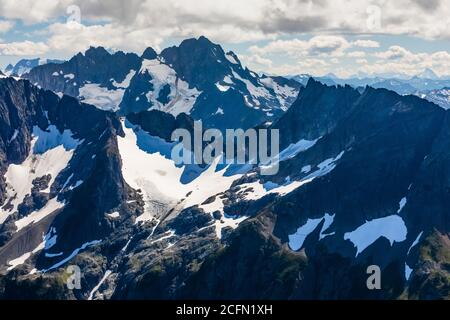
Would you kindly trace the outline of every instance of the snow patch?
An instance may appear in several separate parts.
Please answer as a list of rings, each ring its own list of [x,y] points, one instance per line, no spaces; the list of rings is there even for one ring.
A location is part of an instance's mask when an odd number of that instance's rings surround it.
[[[12,136],[9,141],[9,143],[10,143],[16,139],[18,135],[19,132],[16,128]]]
[[[65,203],[59,202],[56,198],[52,198],[54,199],[49,200],[47,204],[41,209],[33,212],[27,216],[21,219],[16,221],[15,224],[17,228],[17,232],[21,230],[27,226],[31,224],[36,223],[40,221],[52,213],[64,207]]]
[[[417,245],[418,245],[419,242],[423,234],[423,232],[421,232],[417,237],[408,250],[407,255],[409,255],[411,250]]]
[[[79,88],[79,96],[81,100],[85,103],[93,105],[99,109],[107,111],[117,111],[122,100],[124,95],[125,89],[120,88],[115,90],[109,90],[108,88],[102,87],[98,84],[86,84]]]
[[[112,271],[111,270],[107,270],[104,275],[100,281],[92,290],[89,295],[88,300],[93,300],[94,294],[98,291],[101,286],[112,273]]]
[[[257,200],[262,198],[270,194],[277,194],[283,196],[290,193],[296,189],[311,181],[301,180],[303,181],[295,181],[289,182],[283,185],[271,184],[263,184],[259,181],[251,183],[248,183],[241,185],[241,188],[238,194],[242,196],[246,200]]]
[[[220,84],[220,82],[218,82],[217,81],[216,86],[219,90],[219,91],[223,92],[227,92],[230,88],[230,86]]]
[[[330,158],[325,160],[317,165],[317,170],[311,173],[305,177],[304,176],[303,181],[307,181],[309,182],[319,177],[325,176],[326,175],[335,169],[336,165],[337,165],[336,162],[340,160],[344,154],[344,150],[339,155],[334,158]],[[309,166],[306,166],[305,169]]]
[[[146,96],[149,102],[153,104],[153,108],[162,111],[170,113],[175,116],[179,115],[181,113],[189,114],[201,92],[194,88],[190,88],[189,84],[178,77],[175,71],[167,65],[156,59],[152,60],[143,60],[141,69],[138,73],[143,73],[148,72],[152,78],[151,82],[155,90],[148,92]],[[167,104],[163,104],[157,100],[162,89],[167,83],[170,87],[170,92],[169,97],[171,101]]]
[[[122,122],[125,137],[118,137],[119,150],[122,158],[122,171],[125,181],[133,188],[142,190],[145,203],[145,220],[138,218],[143,221],[148,221],[167,212],[175,207],[179,210],[200,204],[212,196],[228,190],[234,181],[243,175],[225,176],[226,168],[217,171],[219,158],[205,170],[194,180],[185,184],[181,182],[185,168],[176,166],[175,162],[166,156],[171,150],[174,144],[168,143],[161,139],[150,135],[138,127],[133,127],[127,123]]]
[[[81,251],[86,249],[87,248],[98,244],[102,242],[100,240],[96,240],[94,241],[93,241],[85,243],[80,247],[74,250],[69,256],[57,263],[47,269],[42,270],[39,272],[45,273],[52,270],[56,269],[63,265],[75,257]]]
[[[59,146],[63,146],[66,151],[76,149],[77,146],[83,142],[73,138],[73,133],[69,130],[64,130],[61,134],[55,125],[50,125],[46,131],[41,130],[39,127],[35,126],[33,128],[33,136],[37,137],[37,141],[33,144],[33,152],[36,154],[43,154],[46,152]]]
[[[215,115],[219,114],[223,115],[224,113],[223,109],[219,107],[215,113]]]
[[[229,227],[233,229],[236,229],[240,224],[241,223],[247,219],[249,218],[245,216],[241,217],[235,217],[224,215],[220,221],[215,221],[216,235],[218,239],[222,239],[222,230],[227,227]]]
[[[306,223],[302,226],[298,228],[294,234],[288,236],[289,240],[289,247],[295,251],[300,250],[303,246],[304,242],[309,235],[317,228],[322,221],[324,221],[323,227],[320,232],[320,240],[333,234],[323,234],[331,226],[334,221],[335,215],[324,214],[324,217],[316,219],[308,219]]]
[[[239,64],[239,63],[235,58],[234,56],[228,53],[225,56],[228,61],[233,64]]]
[[[7,270],[10,271],[23,264],[34,254],[44,249],[45,244],[42,242],[33,250],[29,252],[25,253],[19,257],[8,262],[9,267],[8,268]]]
[[[290,145],[279,154],[279,161],[284,161],[288,159],[294,158],[296,155],[309,149],[315,145],[320,138],[319,138],[315,140],[306,140],[302,139],[297,142],[298,143],[292,144]]]
[[[405,196],[404,199],[403,197],[399,203],[399,211],[398,209],[397,213],[400,214],[407,202],[407,198]]]
[[[129,87],[131,80],[134,76],[136,73],[136,71],[131,69],[129,73],[128,73],[123,81],[119,83],[114,80],[113,80],[112,84],[117,88],[120,88],[125,89]]]
[[[107,214],[107,217],[114,219],[120,218],[120,213],[118,212],[112,212],[114,213]]]
[[[48,258],[53,258],[58,257],[63,255],[63,252],[58,252],[60,253],[45,253],[45,257]]]
[[[286,111],[290,106],[289,100],[295,99],[296,98],[298,94],[298,90],[294,88],[287,86],[288,85],[283,86],[279,85],[273,78],[267,77],[268,78],[264,78],[260,79],[260,82],[264,84],[266,87],[270,88],[274,91],[283,111]]]
[[[53,226],[46,235],[45,234],[43,238],[45,245],[45,249],[46,251],[53,247],[57,242],[57,235],[56,230]]]
[[[267,89],[263,86],[257,86],[255,85],[250,81],[241,77],[234,71],[233,72],[233,76],[238,80],[242,81],[246,86],[248,92],[249,92],[253,99],[256,104],[259,105],[259,103],[258,98],[271,99],[272,97]]]
[[[350,240],[357,249],[356,257],[368,247],[381,237],[384,237],[389,240],[391,246],[396,242],[402,242],[406,240],[407,232],[406,226],[402,218],[397,215],[394,215],[372,220],[365,223],[352,232],[345,233],[344,240]]]
[[[55,126],[50,126],[47,131],[43,131],[37,127],[33,127],[33,138],[31,142],[31,150],[30,154],[23,163],[18,165],[14,164],[10,165],[5,175],[7,186],[7,198],[10,199],[11,210],[0,209],[0,224],[4,222],[10,214],[14,213],[27,195],[31,193],[32,183],[34,179],[50,174],[51,178],[49,182],[49,187],[41,192],[50,192],[50,189],[59,173],[66,168],[72,157],[75,148],[82,142],[73,138],[70,130],[66,130],[61,134]]]
[[[413,269],[408,266],[406,262],[405,264],[405,276],[406,280],[409,280],[413,271]]]

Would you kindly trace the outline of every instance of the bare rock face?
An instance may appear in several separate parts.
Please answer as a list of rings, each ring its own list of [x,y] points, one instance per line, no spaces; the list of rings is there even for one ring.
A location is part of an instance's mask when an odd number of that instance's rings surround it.
[[[130,70],[138,70],[140,63],[140,58],[135,54],[128,54],[121,52],[111,54],[102,47],[95,48],[91,47],[83,55],[81,52],[68,61],[61,63],[50,63],[33,68],[31,71],[23,76],[32,83],[40,86],[43,88],[75,97],[79,96],[79,90],[84,84],[94,83],[107,88],[112,88],[114,80],[119,83],[124,81]]]
[[[127,186],[123,180],[120,169],[121,163],[118,152],[116,134],[122,134],[122,129],[118,119],[110,113],[104,112],[92,106],[80,104],[76,99],[67,97],[60,98],[51,92],[38,89],[26,81],[17,81],[11,78],[0,79],[0,156],[2,160],[0,164],[0,195],[2,215],[10,214],[0,226],[0,245],[7,245],[0,248],[0,260],[2,264],[36,248],[42,240],[42,234],[53,228],[58,231],[58,241],[51,249],[72,251],[89,241],[102,238],[105,233],[111,232],[111,226],[104,214],[126,202]],[[39,159],[41,150],[31,148],[33,138],[44,153],[57,147],[73,150],[73,154],[67,166],[56,176],[44,174],[33,179],[29,190],[15,209],[12,203],[18,196],[6,184],[5,174],[10,165],[23,165],[28,157],[33,164]],[[21,219],[26,219],[44,208],[52,201],[61,203],[61,209],[48,212],[49,215],[19,231],[16,222]],[[43,268],[51,265],[53,260],[36,258],[36,266]],[[28,174],[32,174],[37,170],[33,166]],[[44,135],[37,137],[33,135],[35,131]],[[55,164],[41,163],[40,166],[46,165],[50,167]],[[23,242],[27,238],[32,240]]]
[[[154,60],[163,57],[180,79],[202,90],[202,97],[194,106],[190,115],[173,115],[160,110],[134,109],[132,104],[122,116],[81,103],[77,99],[42,90],[25,81],[0,79],[0,211],[7,218],[0,224],[0,298],[17,298],[25,287],[30,289],[23,298],[87,299],[444,299],[449,297],[449,263],[450,117],[448,111],[418,97],[401,95],[385,89],[366,88],[357,90],[347,86],[327,86],[311,79],[291,108],[268,128],[280,129],[282,149],[304,146],[281,160],[279,173],[263,178],[258,167],[250,167],[217,194],[209,194],[196,205],[186,205],[186,199],[203,187],[194,183],[186,195],[172,200],[170,192],[161,196],[158,184],[166,177],[186,169],[171,165],[161,150],[134,149],[139,143],[133,141],[136,132],[167,147],[171,132],[178,128],[192,130],[194,119],[206,119],[211,124],[235,123],[247,127],[267,119],[241,101],[245,81],[236,81],[236,87],[224,93],[210,83],[221,82],[231,68],[243,79],[249,81],[288,81],[283,79],[264,80],[239,67],[238,58],[203,38],[189,40],[158,55],[150,48],[140,57],[121,54],[112,55],[101,49],[93,49],[63,65],[35,69],[29,74],[52,86],[47,69],[80,66],[79,79],[124,80],[126,67],[111,71],[101,61],[113,60],[118,64],[140,68],[143,59]],[[124,152],[146,159],[151,156],[168,167],[155,172],[155,181],[132,188],[124,180],[131,169]],[[70,291],[63,285],[64,273],[69,262],[83,269],[81,291]],[[33,165],[55,148],[60,152],[51,165],[59,164],[64,155],[68,159],[57,173],[37,172]],[[222,166],[210,171],[201,167],[191,179],[173,181],[173,188],[186,186],[204,173],[207,188],[213,188],[218,181],[206,179],[221,172]],[[382,290],[371,291],[366,287],[367,269],[371,265],[379,266],[383,276]],[[23,195],[14,189],[13,166],[23,166],[33,178],[21,184],[30,188]],[[224,102],[240,102],[232,114],[224,108],[223,120],[206,108],[206,102]],[[128,98],[135,101],[142,84],[149,85],[150,72],[130,79]],[[161,86],[158,98],[162,104],[170,98],[167,87]],[[75,94],[65,87],[56,88]],[[16,259],[25,256],[24,264]],[[133,180],[141,182],[137,173]],[[228,178],[226,169],[221,178]]]

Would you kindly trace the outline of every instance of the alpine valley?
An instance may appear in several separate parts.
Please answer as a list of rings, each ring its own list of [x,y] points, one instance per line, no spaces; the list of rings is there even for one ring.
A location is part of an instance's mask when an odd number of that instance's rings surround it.
[[[157,299],[450,299],[450,141],[449,80],[431,78],[431,73],[408,80],[315,78],[304,75],[288,77],[258,74],[243,66],[238,56],[202,36],[160,51],[148,48],[141,54],[108,51],[101,47],[92,47],[66,61],[23,61],[0,74],[0,299],[75,299],[82,300]],[[177,165],[171,158],[171,133],[179,127],[191,131],[197,119],[207,128],[228,129],[261,127],[280,130],[280,169],[276,175],[264,176],[257,165]],[[367,267],[375,265],[381,268],[381,290],[367,289]],[[68,266],[79,267],[80,287],[68,289]]]

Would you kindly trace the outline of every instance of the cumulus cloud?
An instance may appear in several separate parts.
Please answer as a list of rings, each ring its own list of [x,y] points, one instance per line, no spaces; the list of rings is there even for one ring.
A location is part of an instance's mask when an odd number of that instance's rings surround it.
[[[439,76],[450,76],[450,53],[446,51],[439,51],[431,53],[414,53],[400,46],[391,46],[388,50],[381,52],[374,53],[373,56],[378,59],[375,63],[365,65],[363,70],[368,73],[390,73],[394,71],[398,73],[402,73],[408,75],[413,76],[428,68],[434,70]]]
[[[266,54],[281,53],[293,56],[338,56],[342,55],[345,50],[351,46],[345,38],[338,36],[315,36],[308,40],[293,39],[289,40],[276,40],[271,42],[264,46],[251,46],[248,51],[259,54]]]
[[[413,57],[413,55],[411,52],[404,48],[399,46],[391,46],[388,50],[383,52],[375,53],[375,56],[384,59],[394,60],[403,58],[408,57]]]
[[[262,57],[257,54],[252,54],[254,55],[240,55],[239,57],[241,61],[244,65],[248,65],[252,66],[253,69],[258,70],[271,70],[273,66],[273,62],[271,59],[265,58]]]
[[[30,0],[21,0],[19,4],[16,0],[0,0],[0,16],[9,19],[18,19],[30,24],[35,23],[44,22],[59,15],[64,14],[64,9],[69,5],[70,1],[50,0],[42,0],[38,1]]]
[[[150,46],[158,49],[162,39],[148,30],[134,30],[130,28],[110,24],[86,26],[75,22],[69,23],[57,23],[53,24],[49,27],[50,35],[48,42],[48,46],[54,51],[61,52],[69,54],[86,50],[90,46],[101,46],[113,49],[122,49],[128,51],[140,52]]]
[[[363,51],[351,51],[353,52],[348,52],[347,55],[348,57],[353,58],[362,58],[366,56],[366,53]]]
[[[209,32],[217,37],[221,34],[212,32],[222,26],[240,35],[235,38],[240,41],[251,41],[258,35],[275,35],[324,32],[333,33],[345,32],[358,34],[377,33],[413,35],[428,38],[450,38],[450,32],[448,26],[450,14],[450,6],[448,0],[398,0],[394,1],[360,0],[320,0],[316,1],[304,0],[215,0],[111,0],[107,1],[89,0],[22,0],[19,6],[16,0],[0,0],[0,16],[10,19],[20,19],[27,23],[48,22],[67,15],[66,10],[71,5],[79,6],[83,18],[92,21],[105,21],[138,29],[164,29],[171,30],[181,36],[188,32],[199,34]],[[249,40],[244,35],[250,34]]]
[[[372,40],[360,40],[362,39],[351,42],[353,43],[351,44],[356,47],[367,48],[376,48],[380,47],[380,43],[376,41]]]
[[[16,0],[0,0],[0,34],[12,30],[11,20],[21,22],[27,25],[36,26],[34,34],[40,33],[39,42],[17,41],[10,43],[0,43],[0,54],[39,55],[47,53],[68,56],[92,46],[103,46],[114,49],[141,52],[148,46],[160,49],[164,40],[169,39],[174,40],[203,35],[220,44],[246,43],[250,46],[243,59],[247,64],[261,69],[266,68],[276,72],[293,74],[295,70],[316,74],[337,69],[342,61],[357,61],[350,68],[342,67],[342,73],[357,71],[362,68],[375,72],[396,68],[411,74],[420,68],[429,67],[442,74],[448,72],[448,62],[442,56],[448,57],[448,52],[428,53],[414,53],[397,45],[379,52],[380,43],[370,37],[375,34],[416,36],[427,39],[450,39],[450,4],[448,0],[398,0],[394,1],[376,0],[218,0],[111,0],[107,1],[91,0],[22,0],[19,6]],[[67,10],[74,5],[80,9],[80,22],[65,23],[71,17]],[[275,59],[275,55],[290,58],[285,61]],[[264,44],[250,45],[262,40]]]
[[[41,42],[24,41],[22,42],[0,43],[0,55],[19,56],[24,56],[41,55],[47,53],[49,50],[49,48],[46,44]]]

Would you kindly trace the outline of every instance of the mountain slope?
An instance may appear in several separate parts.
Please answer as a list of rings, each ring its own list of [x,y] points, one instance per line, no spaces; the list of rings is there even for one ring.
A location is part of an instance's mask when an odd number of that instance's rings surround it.
[[[0,104],[2,128],[1,137],[1,193],[0,262],[11,270],[31,258],[36,267],[41,269],[50,268],[79,248],[103,237],[111,232],[111,223],[105,214],[125,202],[128,188],[124,182],[120,170],[120,157],[118,157],[116,133],[121,134],[120,123],[112,115],[101,111],[92,106],[81,104],[75,99],[65,96],[61,98],[50,92],[37,89],[27,81],[17,81],[10,78],[0,80]]]
[[[450,189],[450,116],[448,111],[416,96],[402,96],[390,90],[367,87],[359,91],[349,86],[327,86],[311,78],[288,111],[269,127],[281,130],[280,171],[274,176],[262,176],[258,166],[225,166],[216,161],[209,166],[177,165],[170,156],[174,143],[168,138],[175,127],[191,130],[195,113],[174,115],[156,110],[133,112],[119,118],[116,114],[99,110],[66,96],[62,98],[22,81],[0,78],[0,140],[2,216],[7,219],[1,226],[3,245],[0,249],[0,263],[3,274],[0,281],[0,297],[15,299],[26,286],[44,297],[87,299],[357,299],[448,298],[448,235],[450,231],[448,193]],[[207,91],[211,81],[188,72],[189,59],[176,48],[164,54],[182,81],[195,82],[202,94]],[[75,292],[56,284],[54,291],[40,290],[61,277],[69,264],[82,268],[82,289]],[[49,158],[56,149],[59,166],[51,169],[37,167],[23,178],[16,166],[28,169],[29,163]],[[382,289],[373,291],[366,288],[367,266],[378,265],[382,272]],[[154,70],[168,67],[151,49],[144,52],[148,72],[135,74],[151,75]],[[229,66],[211,72],[214,81],[231,70],[244,79],[247,70]],[[250,85],[240,79],[230,86],[230,91],[244,90],[240,82]],[[215,64],[213,56],[202,57],[208,67]],[[56,205],[55,210],[43,210],[49,203]],[[212,53],[199,49],[199,55]]]
[[[57,93],[66,94],[75,97],[80,97],[80,100],[91,104],[95,103],[98,108],[108,110],[117,110],[119,104],[122,99],[123,94],[131,78],[139,67],[140,63],[139,57],[134,54],[126,54],[120,51],[113,54],[110,53],[103,48],[94,48],[92,47],[83,54],[81,52],[68,61],[61,64],[50,64],[39,66],[33,69],[27,74],[24,77],[40,87],[51,90]]]

